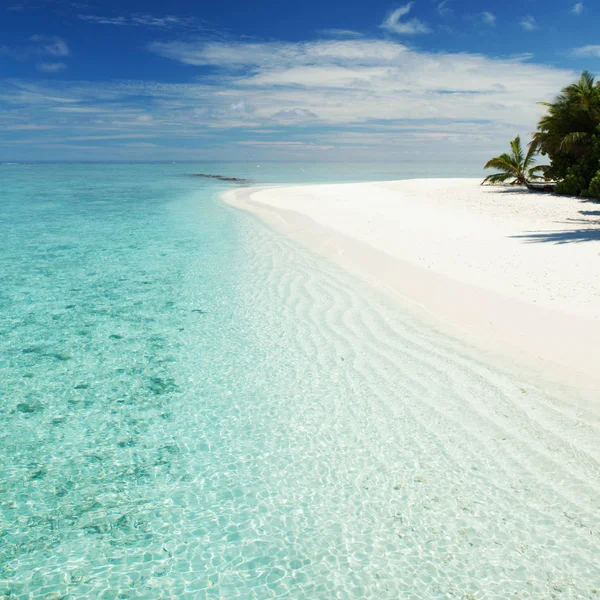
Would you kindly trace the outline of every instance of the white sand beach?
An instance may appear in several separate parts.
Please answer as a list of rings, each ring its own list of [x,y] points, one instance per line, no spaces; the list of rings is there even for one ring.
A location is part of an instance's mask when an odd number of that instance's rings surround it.
[[[297,186],[274,188],[247,188],[226,192],[224,201],[256,214],[300,242],[329,257],[364,280],[374,285],[450,334],[523,365],[527,364],[594,394],[600,387],[597,349],[600,338],[600,205],[578,199],[533,193],[520,188],[480,186],[476,179],[432,179],[371,183]]]

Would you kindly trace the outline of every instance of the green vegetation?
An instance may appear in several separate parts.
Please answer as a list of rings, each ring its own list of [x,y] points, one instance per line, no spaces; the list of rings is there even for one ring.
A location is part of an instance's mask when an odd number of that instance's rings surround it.
[[[511,173],[515,173],[512,183],[526,184],[529,179],[536,178],[536,172],[542,172],[546,180],[557,181],[556,191],[561,194],[600,198],[600,82],[596,83],[594,76],[584,70],[579,80],[563,89],[552,103],[541,103],[547,108],[547,112],[540,120],[527,154],[520,169],[516,169],[519,155],[515,148],[518,137],[510,144],[513,148],[512,155],[505,154],[489,161],[484,168],[497,168],[503,172],[485,178],[484,183],[497,183],[507,181],[512,175],[504,176],[507,167],[501,167],[510,157]],[[538,152],[550,160],[550,165],[534,167],[528,170],[527,157],[533,158]]]
[[[600,87],[595,84],[594,77],[585,70],[578,81],[563,89],[553,103],[543,103],[549,111],[540,120],[534,139],[538,143],[540,152],[550,158],[551,164],[544,175],[559,182],[557,188],[558,193],[600,198]]]
[[[513,180],[508,182],[515,185],[526,185],[529,180],[538,179],[542,178],[536,173],[544,167],[540,166],[533,166],[537,149],[536,144],[532,142],[525,156],[521,144],[520,136],[517,136],[510,144],[512,152],[503,154],[488,161],[484,168],[487,169],[493,168],[500,171],[486,177],[482,183],[487,184],[504,183],[511,179]]]

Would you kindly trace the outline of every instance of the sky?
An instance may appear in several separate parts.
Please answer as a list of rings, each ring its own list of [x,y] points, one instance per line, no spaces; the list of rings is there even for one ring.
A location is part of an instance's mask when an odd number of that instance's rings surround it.
[[[0,161],[49,160],[209,160],[430,161],[483,160],[506,149],[509,140],[520,134],[526,142],[544,109],[538,102],[550,100],[585,69],[597,74],[600,64],[600,3],[596,0],[416,0],[409,2],[338,0],[305,0],[301,3],[284,0],[117,0],[0,0]]]

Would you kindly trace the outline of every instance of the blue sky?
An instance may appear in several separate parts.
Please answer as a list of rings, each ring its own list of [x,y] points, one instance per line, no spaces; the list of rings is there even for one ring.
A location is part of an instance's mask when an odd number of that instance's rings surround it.
[[[0,8],[0,160],[256,160],[428,160],[485,159],[517,134],[529,135],[543,110],[536,102],[550,99],[585,68],[595,73],[600,65],[600,4],[591,0],[526,0],[507,2],[492,0],[417,0],[410,2],[307,0],[299,4],[277,0],[158,1],[126,0],[4,0]]]

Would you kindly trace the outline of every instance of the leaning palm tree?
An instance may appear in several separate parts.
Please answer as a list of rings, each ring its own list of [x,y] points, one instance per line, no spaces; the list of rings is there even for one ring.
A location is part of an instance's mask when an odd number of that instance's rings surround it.
[[[536,142],[530,143],[528,151],[524,154],[519,135],[514,140],[510,142],[511,149],[511,153],[505,153],[488,161],[483,169],[497,169],[499,172],[486,177],[482,183],[482,185],[486,184],[509,183],[513,185],[527,185],[530,180],[543,179],[536,173],[544,169],[544,165],[533,166],[538,149]]]

